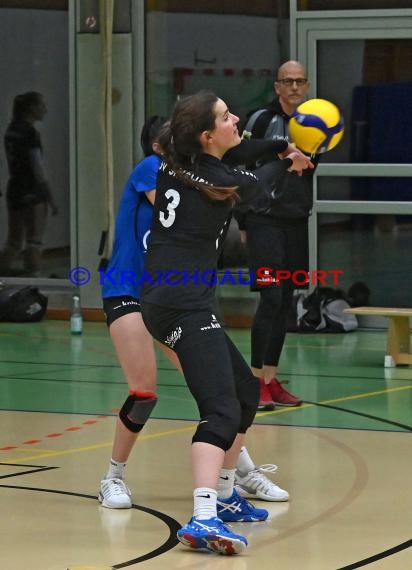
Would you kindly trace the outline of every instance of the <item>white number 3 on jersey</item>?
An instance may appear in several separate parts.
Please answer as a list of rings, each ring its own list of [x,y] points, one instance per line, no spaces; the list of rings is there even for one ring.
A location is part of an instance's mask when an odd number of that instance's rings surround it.
[[[165,193],[165,197],[171,200],[167,206],[167,215],[166,217],[163,211],[159,211],[159,219],[162,225],[167,228],[171,226],[174,223],[176,216],[175,208],[176,209],[180,202],[180,196],[177,190],[172,189],[168,189]]]

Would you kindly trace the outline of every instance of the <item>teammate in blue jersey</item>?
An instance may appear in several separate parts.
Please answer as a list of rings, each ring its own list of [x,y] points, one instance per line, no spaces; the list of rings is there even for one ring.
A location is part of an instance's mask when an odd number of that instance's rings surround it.
[[[152,220],[153,208],[151,201],[154,197],[157,172],[160,164],[160,159],[158,155],[152,154],[141,161],[133,171],[129,178],[120,201],[116,222],[113,250],[108,266],[101,273],[102,295],[103,299],[126,295],[136,298],[140,297],[140,277],[143,271],[145,254],[147,247],[147,238]]]
[[[158,169],[161,162],[157,137],[161,131],[164,119],[154,116],[147,120],[142,131],[141,142],[145,157],[136,167],[128,179],[120,201],[116,221],[113,251],[108,265],[101,273],[103,304],[111,337],[120,363],[128,383],[129,394],[120,411],[117,421],[111,458],[107,472],[101,481],[99,497],[102,506],[115,509],[132,508],[131,492],[124,482],[125,466],[137,438],[156,402],[156,363],[153,341],[143,322],[140,307],[140,287],[152,219]],[[277,466],[269,465],[258,467],[252,462],[246,447],[242,447],[237,463],[237,472],[249,478],[249,492],[258,498],[269,501],[287,501],[289,494],[264,476],[265,471],[273,471]],[[252,160],[277,147],[272,141],[245,141],[225,157],[227,161],[235,164],[247,157]],[[176,353],[162,344],[158,345],[177,369],[181,370]],[[222,492],[231,494],[233,490],[233,478],[229,481],[225,473],[221,476]],[[245,520],[245,512],[235,513],[232,517]],[[136,346],[144,356],[141,360],[136,353]]]
[[[101,482],[98,499],[105,508],[131,508],[132,504],[130,489],[125,485],[124,476],[126,462],[139,434],[156,402],[156,360],[152,337],[148,332],[143,322],[140,310],[140,279],[144,264],[148,236],[152,220],[157,174],[160,162],[156,138],[165,120],[155,115],[147,120],[142,131],[141,142],[145,157],[136,167],[128,179],[119,205],[115,228],[115,235],[112,254],[108,265],[101,273],[103,305],[112,341],[129,387],[129,394],[119,413],[116,426],[111,458],[108,470]],[[162,347],[176,367],[179,367],[178,359],[171,350]],[[136,346],[144,357],[139,359],[136,354]]]

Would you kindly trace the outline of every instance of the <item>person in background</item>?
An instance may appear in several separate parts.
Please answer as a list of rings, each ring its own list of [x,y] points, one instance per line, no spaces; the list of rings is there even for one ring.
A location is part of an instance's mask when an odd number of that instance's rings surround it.
[[[194,505],[192,518],[176,533],[180,542],[195,550],[234,554],[242,552],[247,545],[247,538],[231,531],[223,522],[244,522],[264,520],[269,516],[267,510],[255,508],[234,490],[236,462],[247,431],[254,419],[259,399],[259,384],[241,354],[222,328],[213,311],[215,287],[206,277],[216,273],[220,242],[224,240],[235,200],[247,201],[261,188],[274,183],[280,173],[288,169],[300,171],[312,166],[310,160],[285,141],[275,141],[273,153],[279,153],[282,160],[264,165],[254,173],[226,165],[221,161],[226,152],[239,145],[238,118],[230,112],[225,103],[212,92],[204,91],[180,100],[175,106],[168,128],[159,139],[163,160],[157,177],[155,210],[145,268],[145,278],[140,299],[143,319],[152,336],[176,352],[187,384],[198,405],[200,420],[192,440],[191,452],[194,484]],[[149,406],[137,400],[134,413],[138,415],[140,410],[150,413]]]
[[[42,121],[47,111],[43,95],[37,92],[28,92],[14,97],[12,119],[5,133],[4,141],[9,173],[7,188],[8,235],[3,249],[0,253],[0,265],[1,269],[8,272],[12,270],[13,261],[23,252],[24,272],[31,276],[38,276],[41,268],[42,242],[46,228],[49,207],[53,216],[59,213],[46,177],[43,162],[43,153],[40,135],[34,126],[36,122]]]
[[[259,301],[251,329],[251,368],[254,375],[259,378],[260,386],[259,409],[271,410],[276,406],[300,406],[303,400],[284,389],[278,378],[278,365],[286,337],[288,317],[292,305],[294,289],[301,288],[289,280],[275,280],[270,284],[256,278],[256,271],[262,267],[271,268],[273,278],[278,270],[288,270],[292,274],[297,270],[308,271],[308,220],[313,204],[313,169],[307,169],[300,173],[286,170],[273,188],[269,188],[264,198],[259,195],[250,205],[248,210],[235,213],[241,232],[241,238],[247,249],[249,270],[254,271],[255,277],[250,290],[259,292]],[[304,67],[299,61],[289,60],[279,67],[274,84],[275,98],[265,107],[250,114],[245,129],[252,138],[290,141],[288,123],[296,108],[305,100],[310,84]],[[310,157],[316,168],[320,155]]]

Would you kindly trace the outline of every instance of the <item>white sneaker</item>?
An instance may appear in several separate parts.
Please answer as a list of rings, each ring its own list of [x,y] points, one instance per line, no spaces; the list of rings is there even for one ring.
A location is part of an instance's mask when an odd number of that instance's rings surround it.
[[[100,490],[98,497],[99,502],[101,503],[103,507],[117,509],[132,508],[131,492],[122,479],[116,478],[109,479],[102,479]]]
[[[268,501],[276,501],[280,502],[289,500],[289,493],[278,486],[265,476],[265,472],[274,473],[277,471],[277,466],[272,464],[266,464],[255,468],[244,476],[240,474],[239,470],[236,470],[235,475],[235,479],[236,489],[241,496],[248,495],[253,495],[257,498]]]

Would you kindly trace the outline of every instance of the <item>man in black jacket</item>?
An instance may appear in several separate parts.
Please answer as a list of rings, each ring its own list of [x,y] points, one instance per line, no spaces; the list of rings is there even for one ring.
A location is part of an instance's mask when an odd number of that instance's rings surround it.
[[[260,195],[248,210],[236,214],[243,242],[247,245],[249,267],[255,277],[250,290],[260,292],[259,304],[253,321],[251,333],[251,367],[254,375],[260,378],[260,400],[259,409],[273,409],[276,404],[284,406],[298,406],[303,401],[285,390],[277,378],[277,369],[287,330],[287,321],[293,298],[294,289],[308,286],[293,283],[292,278],[279,280],[278,276],[292,275],[297,270],[308,272],[308,220],[313,202],[313,170],[308,169],[300,173],[286,171],[274,189],[270,187],[265,196]],[[251,113],[245,127],[252,138],[283,139],[289,140],[288,123],[296,108],[305,100],[310,85],[303,65],[297,61],[287,61],[279,67],[274,86],[276,97],[267,107]],[[316,166],[318,155],[310,158]]]

